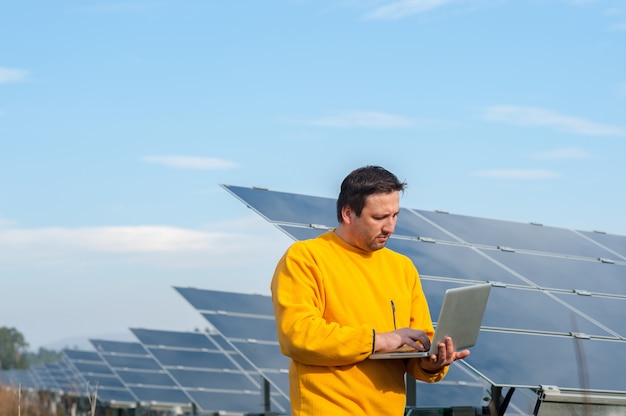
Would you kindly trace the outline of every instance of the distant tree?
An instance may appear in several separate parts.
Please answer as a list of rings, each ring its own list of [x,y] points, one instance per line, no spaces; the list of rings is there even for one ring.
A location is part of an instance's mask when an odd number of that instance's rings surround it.
[[[62,357],[62,353],[58,351],[46,349],[47,348],[40,347],[38,352],[29,352],[26,354],[28,362],[30,366],[34,366],[43,364],[51,362],[55,362],[60,361]]]
[[[0,327],[0,369],[4,370],[11,369],[26,369],[29,367],[26,355],[26,349],[28,345],[22,333],[14,328]]]

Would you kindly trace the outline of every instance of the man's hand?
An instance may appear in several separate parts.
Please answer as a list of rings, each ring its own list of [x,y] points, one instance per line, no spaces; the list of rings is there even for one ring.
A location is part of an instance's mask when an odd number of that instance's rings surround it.
[[[428,336],[424,331],[407,328],[402,328],[394,331],[382,333],[376,333],[375,342],[375,351],[389,351],[400,347],[406,345],[419,351],[427,351],[430,347],[430,340]]]
[[[442,368],[451,364],[458,359],[463,359],[470,355],[470,350],[465,350],[457,352],[455,351],[452,339],[450,337],[446,337],[444,342],[441,342],[438,346],[438,354],[434,356],[434,354],[429,357],[421,358],[420,367],[424,370],[431,373],[439,372]]]

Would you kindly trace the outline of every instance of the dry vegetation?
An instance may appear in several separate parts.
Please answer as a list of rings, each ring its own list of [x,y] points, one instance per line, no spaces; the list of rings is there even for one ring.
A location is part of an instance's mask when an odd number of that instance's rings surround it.
[[[22,391],[18,386],[5,386],[0,383],[0,416],[59,416],[51,412],[49,399],[45,396],[41,396],[37,393],[27,392]]]

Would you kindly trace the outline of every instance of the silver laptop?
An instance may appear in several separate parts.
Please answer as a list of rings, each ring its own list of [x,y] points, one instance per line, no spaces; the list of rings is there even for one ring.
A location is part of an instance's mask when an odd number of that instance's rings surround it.
[[[438,344],[444,341],[445,337],[451,336],[455,350],[471,347],[475,345],[477,340],[492,284],[489,283],[475,285],[448,289],[445,294],[436,328],[429,351],[417,351],[405,345],[393,351],[380,351],[371,355],[370,359],[410,358],[417,357],[425,357],[438,354]]]

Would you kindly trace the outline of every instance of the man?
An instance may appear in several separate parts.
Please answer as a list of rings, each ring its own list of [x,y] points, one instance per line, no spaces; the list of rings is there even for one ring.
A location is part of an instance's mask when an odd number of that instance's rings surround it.
[[[394,230],[399,212],[400,193],[407,186],[390,172],[378,166],[367,166],[353,171],[343,180],[337,204],[337,228],[314,239],[294,243],[279,261],[271,285],[279,343],[283,353],[291,358],[289,373],[292,415],[369,415],[403,415],[406,405],[404,373],[426,382],[436,382],[444,377],[450,364],[469,355],[469,351],[455,352],[450,338],[439,345],[439,354],[424,358],[376,360],[367,359],[375,351],[390,350],[406,345],[419,350],[428,350],[434,332],[426,299],[423,293],[417,270],[409,258],[384,247]]]

